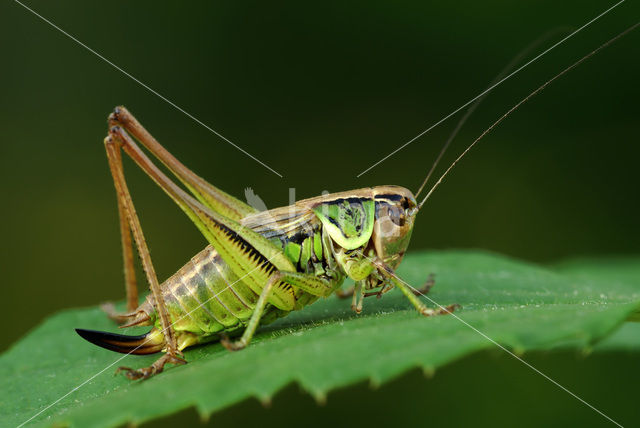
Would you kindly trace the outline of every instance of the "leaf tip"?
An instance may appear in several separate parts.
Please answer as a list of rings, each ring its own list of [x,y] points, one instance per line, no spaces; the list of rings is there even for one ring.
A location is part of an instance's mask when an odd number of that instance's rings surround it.
[[[327,396],[325,392],[321,391],[312,391],[311,394],[319,406],[323,406],[326,404],[327,400]]]
[[[432,366],[423,366],[422,369],[423,374],[426,378],[430,379],[434,377],[435,373],[435,368]]]
[[[525,352],[525,350],[523,347],[519,346],[515,346],[512,348],[512,352],[518,357],[523,357]]]
[[[260,402],[264,408],[270,408],[272,404],[272,399],[271,395],[260,395],[256,397]]]
[[[369,387],[373,390],[379,389],[382,383],[379,379],[372,377],[370,377],[369,380]]]
[[[210,420],[211,413],[206,411],[199,410],[198,412],[200,421],[203,425],[208,423]]]
[[[587,357],[591,355],[593,351],[593,347],[589,345],[590,346],[586,346],[581,349],[581,354],[583,357]]]

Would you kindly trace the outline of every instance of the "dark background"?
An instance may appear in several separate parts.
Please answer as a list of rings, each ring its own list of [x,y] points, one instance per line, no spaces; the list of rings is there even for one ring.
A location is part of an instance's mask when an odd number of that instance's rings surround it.
[[[482,91],[495,76],[522,49],[550,30],[558,30],[526,58],[532,57],[614,4],[601,1],[554,1],[360,2],[277,3],[269,2],[95,2],[31,0],[27,5],[285,176],[281,179],[15,3],[7,0],[0,7],[1,78],[0,219],[3,319],[2,350],[55,310],[121,298],[124,292],[115,196],[102,143],[106,130],[106,117],[115,105],[125,104],[166,147],[198,173],[229,193],[240,196],[250,186],[271,207],[288,204],[288,189],[295,186],[297,198],[379,184],[399,184],[415,191],[460,114],[455,116],[358,179],[356,175]],[[575,256],[639,253],[638,190],[640,67],[640,29],[583,64],[521,108],[473,150],[435,194],[419,217],[410,249],[484,248],[542,264]],[[494,90],[468,122],[442,164],[440,171],[494,120],[547,79],[638,20],[640,8],[629,0]],[[206,244],[203,238],[164,194],[127,160],[127,175],[159,277],[166,278]],[[430,387],[404,378],[392,386],[396,399],[407,400]],[[554,389],[520,367],[518,373],[543,395]],[[383,391],[362,393],[372,402],[391,400]],[[583,423],[602,423],[595,413],[583,412]],[[278,399],[262,419],[277,418]],[[452,388],[447,398],[474,401],[457,395]],[[581,404],[567,400],[573,412]]]

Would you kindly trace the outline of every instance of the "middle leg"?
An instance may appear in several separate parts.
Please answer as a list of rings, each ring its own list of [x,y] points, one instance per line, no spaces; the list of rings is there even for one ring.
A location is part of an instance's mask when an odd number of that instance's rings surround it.
[[[312,274],[308,274],[296,272],[281,272],[279,271],[272,275],[267,283],[264,287],[248,324],[240,339],[232,342],[228,337],[223,335],[221,339],[221,344],[227,349],[233,351],[239,350],[245,348],[250,342],[258,326],[269,298],[274,291],[274,286],[281,282],[284,282],[297,287],[309,293],[314,295],[327,297],[334,291],[329,281],[317,277]],[[293,310],[295,306],[291,306],[289,310]]]

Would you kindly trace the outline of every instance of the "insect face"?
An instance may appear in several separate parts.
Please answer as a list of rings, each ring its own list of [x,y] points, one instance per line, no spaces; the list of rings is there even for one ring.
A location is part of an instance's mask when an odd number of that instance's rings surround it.
[[[418,210],[415,198],[410,190],[400,187],[385,186],[376,190],[375,201],[375,220],[373,229],[372,240],[377,256],[392,268],[397,267],[405,253],[409,243],[414,222]]]

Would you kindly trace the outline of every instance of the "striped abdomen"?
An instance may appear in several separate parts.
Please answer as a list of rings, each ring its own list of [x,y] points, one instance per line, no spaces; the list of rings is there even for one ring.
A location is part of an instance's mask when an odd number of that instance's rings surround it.
[[[259,296],[255,293],[236,276],[218,254],[211,246],[207,246],[161,285],[163,296],[179,341],[187,346],[205,341],[210,336],[222,331],[232,331],[243,326],[252,313]],[[265,314],[279,311],[273,307],[269,307]]]

